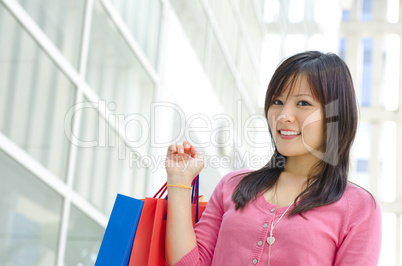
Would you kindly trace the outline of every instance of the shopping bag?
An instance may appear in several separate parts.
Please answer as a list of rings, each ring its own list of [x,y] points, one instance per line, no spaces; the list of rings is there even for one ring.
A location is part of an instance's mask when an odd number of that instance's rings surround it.
[[[135,238],[129,262],[129,266],[159,265],[164,265],[164,245],[166,222],[165,218],[167,207],[167,202],[165,199],[145,198],[143,212],[142,212],[138,228],[138,232]]]
[[[135,199],[118,193],[107,225],[97,258],[95,265],[98,266],[103,266],[118,265],[127,266],[129,261],[133,242],[144,203],[142,200]]]
[[[139,266],[150,265],[154,266],[165,265],[165,237],[166,229],[167,199],[157,198],[158,193],[167,190],[162,187],[159,192],[152,198],[146,198],[144,201],[144,205],[138,226],[137,233],[135,237],[129,263],[129,266]],[[203,211],[205,210],[206,204],[199,204],[198,185],[196,179],[200,177],[197,176],[193,185],[193,189],[192,202],[193,200],[192,209],[193,227],[201,216]]]

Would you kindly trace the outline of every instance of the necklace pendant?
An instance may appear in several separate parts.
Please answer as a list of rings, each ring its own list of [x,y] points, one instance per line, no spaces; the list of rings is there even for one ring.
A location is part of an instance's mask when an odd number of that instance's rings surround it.
[[[275,242],[275,238],[273,236],[269,236],[267,239],[268,244],[271,245]]]

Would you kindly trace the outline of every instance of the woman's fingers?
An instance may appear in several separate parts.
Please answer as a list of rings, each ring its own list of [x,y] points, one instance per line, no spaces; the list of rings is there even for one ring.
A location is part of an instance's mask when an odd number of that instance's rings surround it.
[[[176,145],[178,155],[179,154],[184,154],[184,148],[182,143],[177,143]]]
[[[186,151],[190,150],[192,146],[190,142],[188,141],[184,141],[183,144],[184,148]]]
[[[199,153],[195,146],[191,146],[189,149],[189,155],[194,158],[195,158],[196,154],[200,154]]]
[[[169,146],[168,149],[167,154],[168,156],[177,152],[177,149],[176,144],[173,144]]]
[[[169,155],[174,154],[178,154],[182,155],[186,153],[193,157],[197,151],[195,147],[191,145],[192,144],[188,141],[184,141],[183,143],[179,143],[173,144],[168,147],[168,151],[167,154]]]
[[[179,173],[179,175],[186,173],[186,175],[192,176],[192,177],[198,174],[204,166],[203,156],[199,153],[195,146],[193,146],[187,141],[182,142],[184,143],[179,143],[173,144],[168,147],[166,168],[168,172],[168,176],[170,173],[171,175]],[[180,173],[176,171],[182,172]]]

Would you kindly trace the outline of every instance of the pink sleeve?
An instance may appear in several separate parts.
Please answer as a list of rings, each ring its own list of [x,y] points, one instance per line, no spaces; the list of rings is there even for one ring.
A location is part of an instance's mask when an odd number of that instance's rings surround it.
[[[362,192],[351,195],[348,197],[349,209],[347,214],[348,216],[348,221],[345,228],[345,236],[338,250],[335,260],[334,265],[337,266],[345,265],[364,266],[378,265],[381,245],[381,233],[382,229],[381,220],[381,210],[379,202],[376,200],[374,201],[370,194],[363,190],[359,189]]]
[[[195,247],[188,253],[178,262],[175,264],[173,265],[178,266],[183,266],[192,265],[196,265],[196,262],[200,260],[199,259],[198,249],[199,248]],[[169,264],[164,264],[167,265]]]
[[[233,175],[229,174],[224,176],[215,189],[200,220],[195,227],[195,231],[197,242],[197,246],[187,254],[177,263],[174,265],[180,266],[211,265],[217,240],[224,211],[223,207],[222,190],[226,181]]]

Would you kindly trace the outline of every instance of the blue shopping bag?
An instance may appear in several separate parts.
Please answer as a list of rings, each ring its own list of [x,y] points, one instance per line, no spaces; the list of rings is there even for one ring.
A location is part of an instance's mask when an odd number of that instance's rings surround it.
[[[95,265],[98,266],[103,266],[118,265],[127,266],[129,261],[133,243],[142,209],[144,204],[142,200],[135,199],[118,193],[116,198],[100,248]]]

